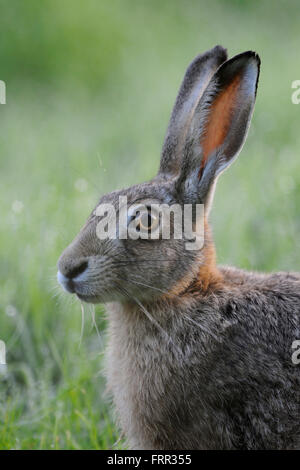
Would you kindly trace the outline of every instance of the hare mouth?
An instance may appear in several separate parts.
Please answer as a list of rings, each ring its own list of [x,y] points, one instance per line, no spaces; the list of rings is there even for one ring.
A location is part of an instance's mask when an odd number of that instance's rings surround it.
[[[84,303],[98,304],[102,303],[103,304],[109,302],[118,301],[122,300],[119,295],[112,293],[111,294],[107,293],[102,295],[94,295],[88,294],[76,293],[77,298],[81,301],[86,302]]]

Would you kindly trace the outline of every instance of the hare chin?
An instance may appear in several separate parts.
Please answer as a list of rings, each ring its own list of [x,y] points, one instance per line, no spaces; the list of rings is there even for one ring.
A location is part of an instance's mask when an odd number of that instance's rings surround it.
[[[93,296],[80,294],[76,294],[79,300],[80,300],[86,303],[90,303],[95,304],[102,303],[104,302],[102,298],[98,296]]]
[[[114,296],[113,292],[112,294],[107,293],[105,294],[98,294],[92,295],[88,294],[76,293],[76,295],[80,301],[87,303],[95,304],[111,302],[117,301],[121,301],[122,299],[121,297],[116,294]]]

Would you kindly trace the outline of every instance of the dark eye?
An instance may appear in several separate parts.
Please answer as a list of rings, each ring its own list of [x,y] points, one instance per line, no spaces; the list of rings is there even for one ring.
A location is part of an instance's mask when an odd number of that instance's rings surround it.
[[[159,208],[157,204],[139,204],[128,209],[128,234],[134,239],[142,238],[143,239],[158,239],[160,236],[161,218],[161,214]]]
[[[138,230],[141,231],[148,232],[152,231],[156,229],[159,223],[159,216],[149,210],[147,210],[139,213],[136,218],[138,223],[137,226]]]

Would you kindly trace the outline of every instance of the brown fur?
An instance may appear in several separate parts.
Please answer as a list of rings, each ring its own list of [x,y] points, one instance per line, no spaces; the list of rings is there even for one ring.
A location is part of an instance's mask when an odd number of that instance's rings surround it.
[[[205,240],[205,244],[203,249],[193,264],[189,273],[175,284],[165,296],[169,298],[173,298],[177,296],[190,295],[205,296],[210,290],[219,289],[224,281],[223,276],[216,264],[216,252],[212,237],[211,230],[206,217],[205,216],[204,224]]]

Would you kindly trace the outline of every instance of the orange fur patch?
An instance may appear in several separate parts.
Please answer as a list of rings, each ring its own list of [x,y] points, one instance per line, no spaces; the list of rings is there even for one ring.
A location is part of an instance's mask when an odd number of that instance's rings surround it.
[[[210,228],[206,219],[205,221],[205,244],[203,249],[199,254],[198,258],[187,275],[176,283],[166,296],[174,300],[174,296],[185,297],[189,295],[205,295],[210,290],[223,284],[223,277],[216,265],[216,261],[215,248],[213,243]]]
[[[217,97],[211,107],[207,124],[205,128],[203,137],[201,141],[201,145],[203,150],[203,157],[199,173],[199,178],[201,178],[203,170],[209,155],[219,147],[224,141],[231,123],[232,112],[235,102],[236,96],[238,92],[241,80],[241,75],[237,75],[233,80]]]

